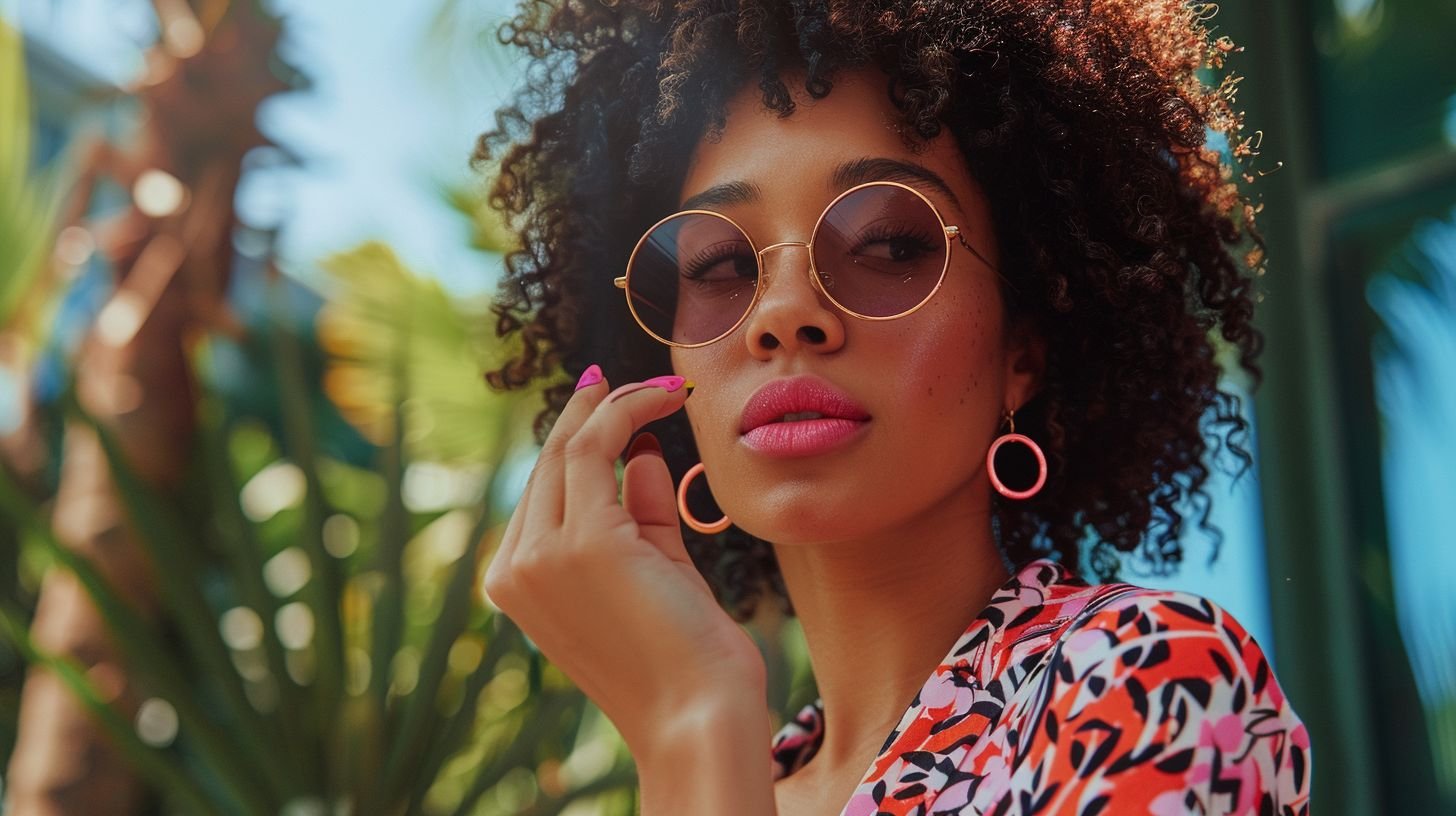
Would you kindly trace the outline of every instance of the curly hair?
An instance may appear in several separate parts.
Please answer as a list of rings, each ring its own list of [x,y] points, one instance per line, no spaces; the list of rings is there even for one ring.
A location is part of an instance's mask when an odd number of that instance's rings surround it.
[[[993,527],[1005,558],[1014,565],[1045,555],[1113,581],[1126,552],[1166,574],[1181,562],[1182,502],[1191,502],[1216,549],[1223,536],[1209,521],[1205,425],[1249,468],[1239,396],[1219,389],[1224,353],[1260,385],[1262,336],[1252,323],[1256,277],[1264,272],[1264,241],[1255,225],[1256,207],[1232,179],[1236,168],[1247,182],[1257,146],[1232,106],[1239,77],[1226,71],[1216,86],[1207,81],[1239,47],[1204,26],[1217,7],[1166,0],[1017,0],[874,2],[831,0],[681,0],[675,3],[526,0],[497,36],[527,53],[525,83],[478,141],[470,165],[494,171],[487,200],[518,236],[494,308],[499,336],[510,339],[508,358],[486,378],[497,390],[544,383],[546,403],[534,427],[543,439],[587,364],[607,360],[608,375],[623,382],[670,371],[669,352],[635,325],[612,282],[641,232],[672,209],[691,152],[699,140],[722,135],[727,100],[754,82],[765,106],[785,118],[796,109],[784,76],[799,77],[812,99],[830,94],[838,70],[871,65],[883,71],[908,144],[949,132],[991,202],[1007,314],[1032,323],[1048,343],[1044,387],[1017,413],[1018,429],[1035,437],[1048,455],[1045,487],[1029,501],[1005,502],[993,494]],[[745,623],[768,592],[793,615],[771,545],[734,528],[714,537],[683,530],[692,558],[729,614]],[[675,479],[699,458],[681,412],[655,425]],[[1228,141],[1228,156],[1209,143],[1209,133]]]

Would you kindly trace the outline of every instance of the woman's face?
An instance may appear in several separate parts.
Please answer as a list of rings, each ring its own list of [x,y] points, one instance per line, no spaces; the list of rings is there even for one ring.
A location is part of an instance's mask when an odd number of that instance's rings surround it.
[[[872,322],[842,313],[811,284],[808,250],[795,245],[773,249],[761,255],[769,280],[752,312],[731,334],[705,347],[672,349],[673,370],[698,386],[685,407],[713,496],[732,522],[754,536],[779,544],[838,541],[886,532],[928,513],[977,511],[988,506],[990,493],[983,460],[1006,408],[1020,407],[1032,396],[1040,357],[1007,344],[995,270],[954,241],[944,283],[921,309],[898,319]],[[991,264],[999,261],[987,203],[947,133],[912,152],[894,129],[895,115],[882,73],[865,70],[840,74],[830,95],[818,101],[800,95],[795,113],[785,120],[761,107],[758,88],[751,84],[731,101],[721,139],[697,145],[681,188],[679,202],[726,184],[738,194],[701,207],[723,213],[738,223],[760,249],[781,242],[807,242],[824,207],[840,192],[866,180],[897,180],[923,193]],[[745,407],[765,384],[805,375],[820,379],[864,410],[855,424],[824,422],[743,433]],[[871,172],[848,180],[843,170],[855,163]]]

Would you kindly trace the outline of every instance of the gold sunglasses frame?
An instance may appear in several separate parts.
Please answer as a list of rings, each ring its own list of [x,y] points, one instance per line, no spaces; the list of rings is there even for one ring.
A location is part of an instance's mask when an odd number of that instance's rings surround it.
[[[646,230],[634,246],[626,267],[628,274],[614,278],[614,285],[623,291],[630,312],[640,327],[656,340],[675,348],[699,348],[719,341],[735,332],[752,313],[771,281],[762,256],[769,250],[790,246],[805,247],[809,254],[809,273],[811,285],[839,310],[853,317],[874,321],[894,320],[911,315],[928,303],[943,285],[949,266],[954,239],[994,271],[999,271],[965,239],[958,225],[948,225],[938,208],[923,193],[903,183],[885,180],[877,180],[863,183],[847,189],[835,196],[819,214],[808,242],[779,242],[758,250],[747,230],[723,213],[702,209],[691,209],[675,212],[661,219]],[[942,269],[933,289],[917,304],[904,312],[887,316],[870,316],[853,311],[833,297],[824,287],[814,260],[813,245],[829,211],[844,198],[863,189],[882,186],[896,187],[910,192],[926,204],[940,225],[946,245]],[[635,309],[628,285],[628,278],[637,254],[653,231],[670,220],[690,214],[701,214],[724,219],[741,234],[755,252],[757,275],[752,299],[736,322],[718,336],[700,343],[685,344],[663,338],[649,328]]]

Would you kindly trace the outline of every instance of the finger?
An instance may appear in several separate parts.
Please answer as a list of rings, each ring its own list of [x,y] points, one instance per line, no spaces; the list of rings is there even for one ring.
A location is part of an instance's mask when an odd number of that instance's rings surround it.
[[[562,522],[562,508],[564,504],[564,462],[567,445],[608,394],[610,386],[594,364],[584,373],[576,391],[564,406],[539,454],[532,474],[533,502],[523,523],[534,529],[558,529]]]
[[[635,455],[630,457],[624,470],[622,491],[624,508],[637,522],[644,538],[670,558],[686,563],[691,563],[682,537],[676,503],[676,493],[672,478],[655,438],[649,431],[638,436],[641,441],[633,443]]]
[[[532,501],[533,495],[543,491],[562,490],[559,474],[562,454],[566,440],[577,430],[608,391],[608,385],[599,367],[593,363],[583,374],[578,383],[576,391],[566,403],[546,439],[511,517],[495,557],[503,566],[508,564],[524,529],[531,523],[546,523],[559,527],[559,519],[553,520],[534,517],[532,507],[541,503]]]
[[[604,400],[566,446],[565,494],[571,513],[582,519],[589,519],[602,513],[618,502],[615,461],[633,433],[647,423],[666,416],[680,409],[689,392],[680,376],[646,381],[621,387]]]

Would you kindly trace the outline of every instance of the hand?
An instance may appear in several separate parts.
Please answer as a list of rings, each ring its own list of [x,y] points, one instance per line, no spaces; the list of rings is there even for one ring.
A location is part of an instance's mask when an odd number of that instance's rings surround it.
[[[761,703],[766,673],[761,655],[750,637],[720,606],[688,555],[680,532],[674,485],[661,455],[636,455],[626,465],[619,503],[614,461],[638,427],[679,410],[689,395],[679,376],[626,385],[609,394],[605,381],[581,388],[569,399],[545,444],[483,582],[490,599],[612,720],[634,753],[655,744],[674,723],[734,695],[754,695]]]

